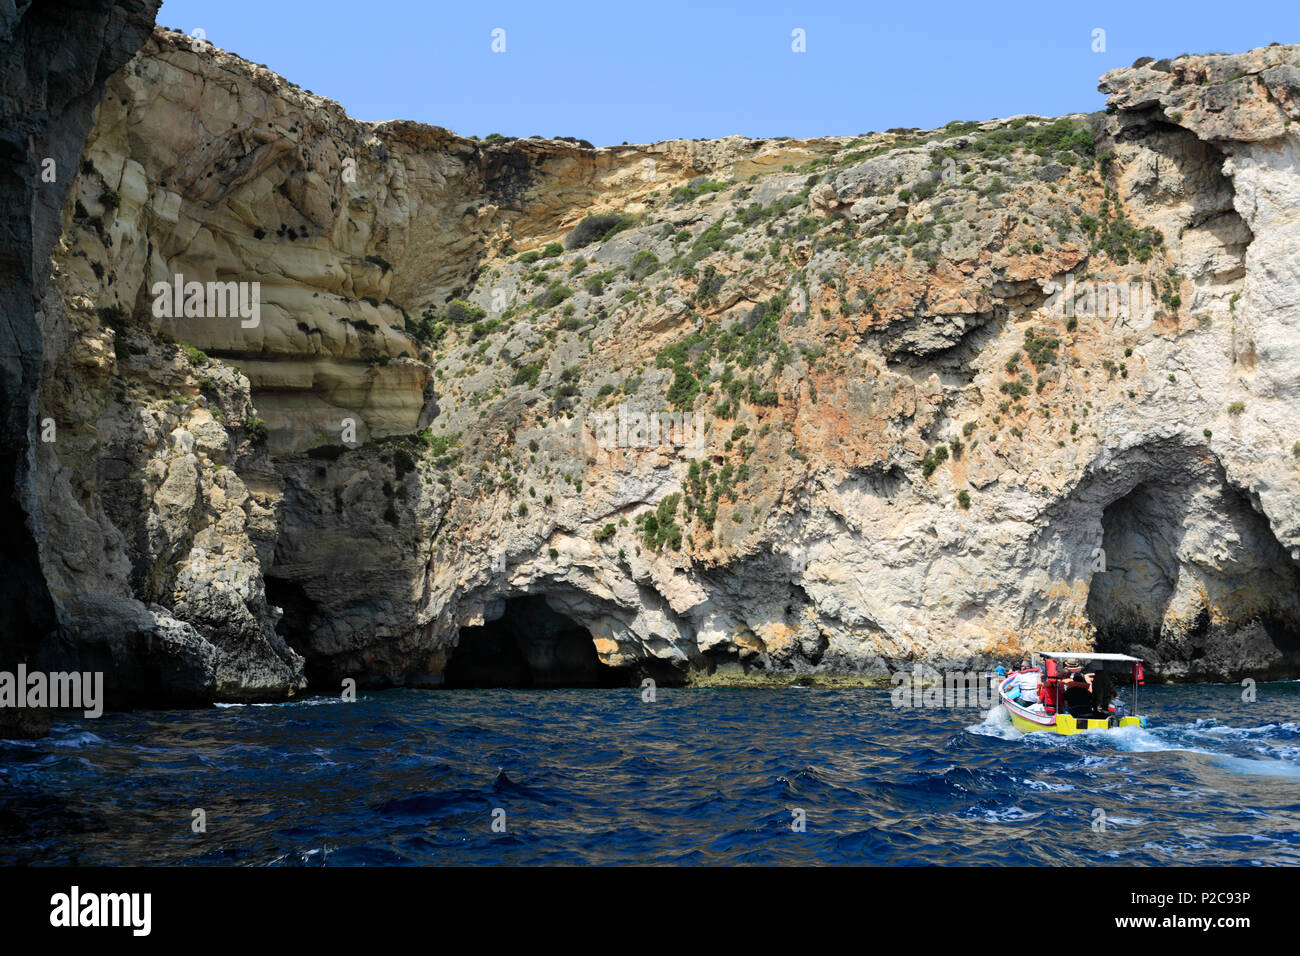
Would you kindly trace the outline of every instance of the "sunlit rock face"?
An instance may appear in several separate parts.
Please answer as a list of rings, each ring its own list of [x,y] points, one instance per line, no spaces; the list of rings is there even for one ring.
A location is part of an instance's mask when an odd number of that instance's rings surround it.
[[[75,634],[104,606],[112,634],[141,633],[134,611],[146,607],[179,664],[175,682],[227,697],[276,697],[356,680],[369,686],[491,682],[484,661],[501,658],[503,684],[724,675],[883,674],[916,658],[972,667],[1034,649],[1134,648],[1173,679],[1297,674],[1300,442],[1295,46],[1148,63],[1104,76],[1108,112],[1053,119],[1026,117],[822,140],[726,140],[596,148],[577,140],[473,140],[418,123],[357,123],[336,105],[236,56],[157,29],[138,56],[112,77],[64,211],[37,416],[58,422],[59,439],[36,448],[41,569]],[[188,283],[231,283],[258,312],[184,305]]]

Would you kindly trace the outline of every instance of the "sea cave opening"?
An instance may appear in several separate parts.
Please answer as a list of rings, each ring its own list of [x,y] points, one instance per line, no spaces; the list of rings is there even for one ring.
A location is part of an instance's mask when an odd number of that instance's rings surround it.
[[[608,666],[600,661],[591,633],[586,628],[550,607],[542,594],[506,599],[501,616],[480,626],[463,627],[443,673],[444,686],[453,689],[474,688],[628,687],[634,677],[630,669]]]
[[[1179,570],[1176,551],[1183,532],[1181,516],[1171,512],[1171,502],[1154,486],[1143,483],[1105,508],[1102,517],[1103,535],[1099,566],[1095,566],[1086,606],[1088,617],[1098,633],[1098,649],[1121,651],[1139,644],[1153,646],[1158,642],[1165,613],[1176,587]]]
[[[1183,676],[1234,680],[1239,673],[1289,679],[1300,665],[1300,568],[1274,534],[1269,522],[1245,493],[1219,479],[1215,481],[1146,481],[1105,508],[1102,515],[1104,569],[1095,567],[1085,608],[1098,636],[1097,650],[1133,653],[1161,663],[1162,669]]]

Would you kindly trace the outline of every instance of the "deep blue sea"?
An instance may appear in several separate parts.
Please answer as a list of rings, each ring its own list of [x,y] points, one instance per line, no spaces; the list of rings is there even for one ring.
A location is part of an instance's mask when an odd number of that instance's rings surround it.
[[[1153,687],[1142,691],[1150,728],[1065,737],[1014,732],[1000,711],[893,709],[887,689],[659,690],[655,703],[642,702],[639,690],[539,690],[393,691],[365,694],[353,704],[319,697],[289,704],[139,712],[60,722],[47,740],[0,742],[0,864],[189,864],[286,866],[428,864],[1003,864],[1300,865],[1300,682],[1259,684],[1257,701],[1244,703],[1240,686]],[[206,812],[207,833],[191,832],[195,808]]]

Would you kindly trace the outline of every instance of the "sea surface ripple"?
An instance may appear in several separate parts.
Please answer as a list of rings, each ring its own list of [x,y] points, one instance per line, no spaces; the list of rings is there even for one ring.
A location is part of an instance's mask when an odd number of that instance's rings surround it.
[[[1258,684],[1256,702],[1244,702],[1238,686],[1152,687],[1142,691],[1150,728],[1064,737],[1016,732],[997,709],[894,709],[888,690],[795,688],[763,690],[659,689],[655,702],[642,702],[640,690],[371,691],[352,703],[317,697],[289,704],[107,714],[96,720],[62,720],[43,741],[0,741],[0,862],[7,864],[409,865],[428,864],[943,864],[1300,865],[1300,682]],[[206,833],[191,829],[196,808],[206,814]]]

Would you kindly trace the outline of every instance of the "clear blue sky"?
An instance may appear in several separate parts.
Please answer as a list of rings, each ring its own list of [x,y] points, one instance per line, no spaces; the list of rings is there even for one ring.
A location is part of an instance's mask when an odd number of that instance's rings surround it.
[[[678,2],[539,0],[515,3],[390,0],[165,0],[157,22],[189,32],[201,27],[211,41],[340,103],[362,120],[411,119],[447,127],[464,135],[575,136],[601,145],[740,134],[753,137],[847,135],[896,127],[935,127],[955,119],[981,119],[1025,113],[1052,115],[1103,108],[1096,77],[1141,56],[1172,57],[1182,53],[1234,52],[1266,44],[1300,42],[1300,3],[1250,0],[1001,3],[900,0],[893,2]],[[806,31],[806,53],[792,53],[792,29]],[[505,29],[505,53],[492,53],[492,30]],[[1093,29],[1105,29],[1105,52],[1093,52]]]

